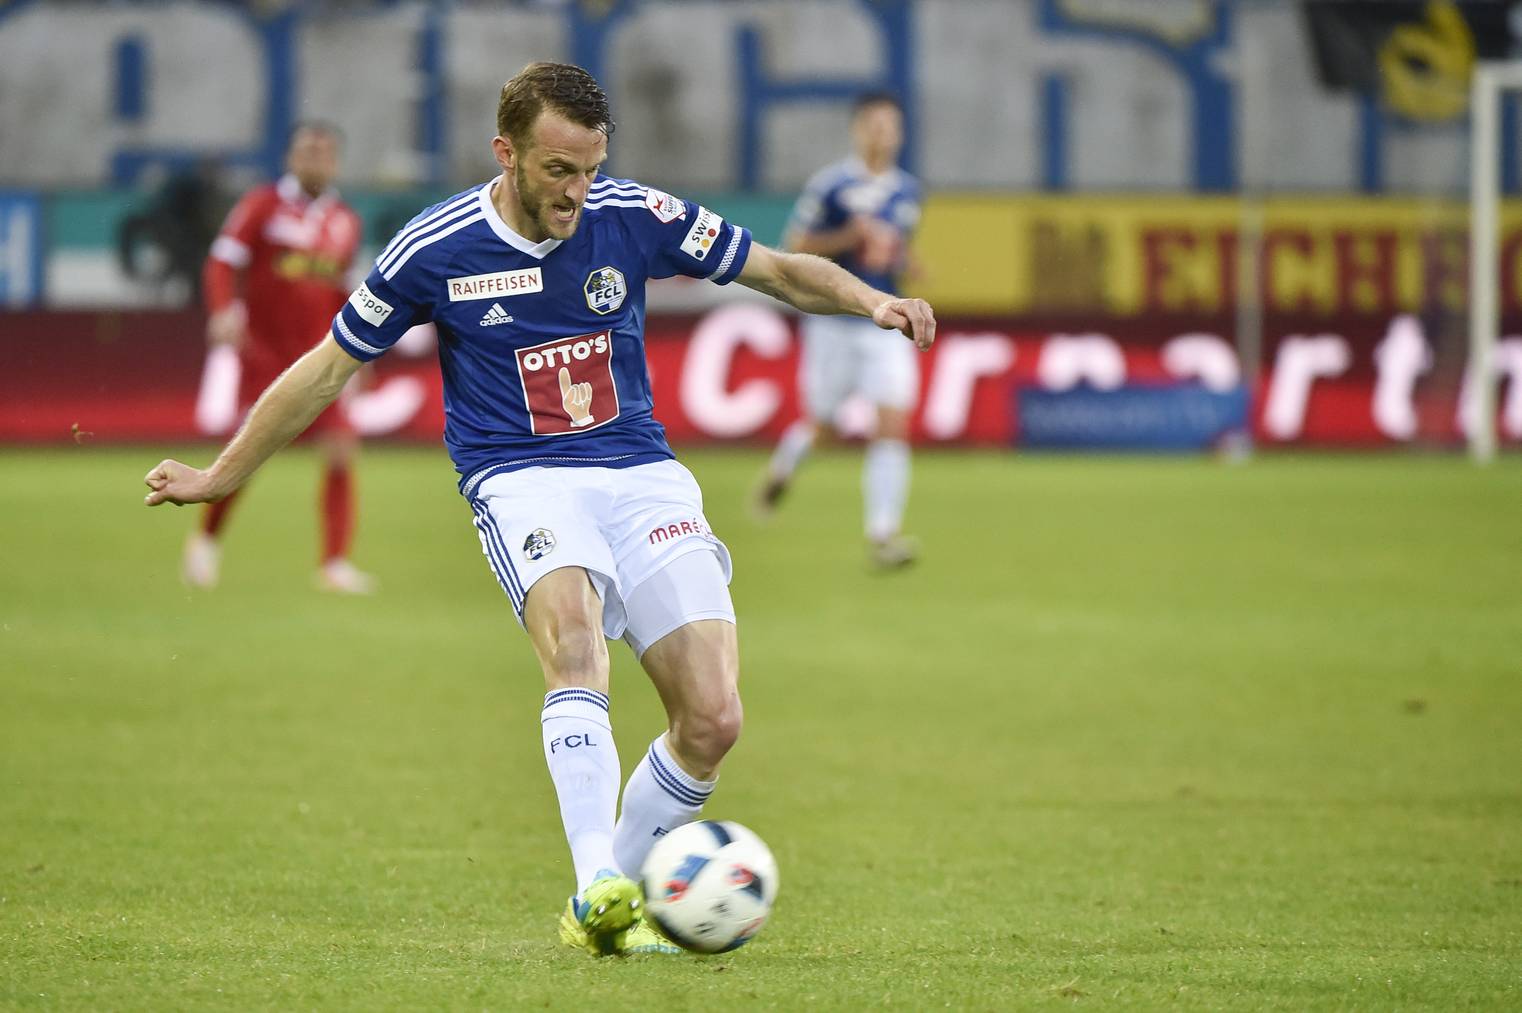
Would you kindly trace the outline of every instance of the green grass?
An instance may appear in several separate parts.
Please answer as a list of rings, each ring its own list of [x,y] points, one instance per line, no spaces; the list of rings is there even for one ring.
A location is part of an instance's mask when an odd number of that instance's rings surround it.
[[[1515,1008],[1522,1003],[1522,483],[1515,460],[1482,472],[1455,458],[1270,458],[1237,468],[1200,460],[921,455],[911,520],[927,546],[920,568],[886,578],[866,571],[858,535],[857,458],[819,458],[775,524],[748,523],[742,505],[759,455],[686,454],[707,492],[709,517],[735,553],[748,726],[709,811],[750,824],[772,844],[783,872],[779,907],[756,944],[726,957],[596,961],[557,946],[552,929],[571,877],[536,727],[542,689],[531,652],[488,571],[442,452],[372,452],[363,463],[359,561],[386,582],[376,600],[339,600],[308,591],[315,545],[314,460],[298,451],[276,458],[234,517],[220,591],[190,595],[176,583],[177,552],[192,512],[142,509],[140,479],[159,452],[82,450],[0,453],[0,1007],[21,1008],[570,1008],[858,1007]],[[627,765],[659,727],[657,702],[624,648],[615,647],[614,716]]]

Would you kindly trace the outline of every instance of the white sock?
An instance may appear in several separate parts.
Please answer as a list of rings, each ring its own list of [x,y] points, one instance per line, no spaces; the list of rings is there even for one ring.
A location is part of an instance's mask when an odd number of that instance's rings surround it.
[[[574,686],[547,693],[541,717],[545,757],[559,801],[561,815],[574,866],[578,895],[595,879],[599,870],[616,868],[612,847],[614,821],[621,770],[610,724],[607,694]]]
[[[866,535],[874,541],[882,541],[899,533],[908,497],[910,474],[910,451],[906,441],[895,439],[874,439],[868,446],[865,456],[863,472]]]
[[[660,836],[697,818],[717,781],[699,781],[681,769],[672,757],[663,733],[653,743],[633,772],[624,790],[622,813],[614,831],[613,848],[620,870],[630,878],[639,878],[644,859]]]
[[[770,473],[773,477],[785,480],[789,478],[810,452],[815,441],[815,431],[813,426],[804,420],[800,419],[789,426],[782,436],[772,456],[770,464]]]

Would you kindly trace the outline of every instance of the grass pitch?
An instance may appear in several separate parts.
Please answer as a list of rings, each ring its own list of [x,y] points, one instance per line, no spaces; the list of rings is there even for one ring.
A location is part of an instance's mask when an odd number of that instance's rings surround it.
[[[568,1008],[859,1007],[1514,1008],[1522,1003],[1522,484],[1515,460],[1482,472],[1455,458],[1270,458],[1237,468],[1202,460],[920,455],[911,518],[927,549],[918,569],[885,577],[866,570],[858,534],[858,457],[821,456],[772,526],[752,526],[742,506],[759,454],[684,454],[706,489],[709,517],[736,555],[747,728],[709,812],[750,824],[773,845],[783,874],[778,908],[756,944],[728,956],[595,961],[556,944],[553,925],[572,877],[537,736],[541,686],[529,647],[487,569],[442,451],[372,451],[362,464],[358,561],[385,581],[374,600],[331,599],[311,591],[316,462],[299,450],[276,457],[232,518],[221,590],[191,595],[176,582],[177,552],[193,513],[140,507],[140,478],[162,453],[84,449],[0,453],[0,1006],[11,1008]],[[656,699],[625,649],[615,646],[612,711],[627,766],[661,725]]]

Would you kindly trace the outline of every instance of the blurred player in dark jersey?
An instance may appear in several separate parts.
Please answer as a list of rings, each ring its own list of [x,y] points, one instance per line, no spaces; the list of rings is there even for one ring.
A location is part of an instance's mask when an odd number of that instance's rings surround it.
[[[865,397],[874,407],[874,430],[865,455],[863,477],[865,528],[874,561],[889,568],[912,562],[916,545],[900,531],[908,496],[910,474],[909,421],[918,393],[918,366],[913,347],[860,317],[808,316],[802,322],[804,345],[800,380],[803,414],[782,436],[757,493],[757,510],[764,515],[774,510],[823,428],[830,426],[844,401],[854,393]],[[903,117],[897,99],[885,93],[867,93],[856,101],[851,124],[852,156],[824,168],[810,179],[794,210],[785,239],[787,249],[829,257],[879,291],[897,293],[909,265],[908,241],[920,218],[920,185],[896,163],[903,144]]]
[[[286,155],[286,173],[274,183],[251,189],[234,207],[213,244],[203,272],[209,343],[236,348],[240,362],[239,409],[246,412],[261,392],[323,335],[350,292],[349,273],[361,236],[360,220],[332,185],[338,172],[341,139],[335,126],[309,121],[293,129]],[[320,497],[322,542],[317,584],[321,589],[349,593],[372,592],[374,579],[356,569],[348,559],[356,509],[352,464],[359,441],[341,399],[318,416],[306,431],[320,441],[325,460]],[[190,586],[209,588],[218,583],[221,539],[236,493],[206,507],[184,550],[183,577]]]

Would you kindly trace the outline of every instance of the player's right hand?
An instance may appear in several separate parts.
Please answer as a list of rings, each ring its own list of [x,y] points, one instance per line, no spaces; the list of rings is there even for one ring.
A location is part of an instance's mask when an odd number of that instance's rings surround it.
[[[145,475],[145,483],[151,491],[145,498],[145,505],[152,507],[167,502],[176,505],[213,501],[224,497],[214,487],[208,472],[193,468],[172,459],[166,459]]]

